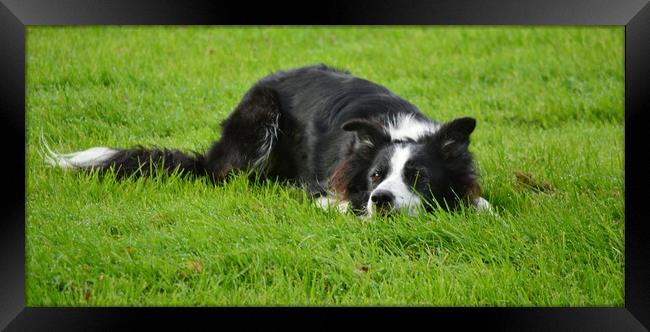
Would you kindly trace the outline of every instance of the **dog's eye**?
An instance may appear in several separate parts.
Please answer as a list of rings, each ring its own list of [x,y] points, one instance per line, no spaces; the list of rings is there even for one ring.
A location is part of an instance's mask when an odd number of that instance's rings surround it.
[[[381,173],[382,173],[380,169],[376,169],[372,174],[370,178],[371,180],[371,181],[375,183],[380,181],[381,179]]]

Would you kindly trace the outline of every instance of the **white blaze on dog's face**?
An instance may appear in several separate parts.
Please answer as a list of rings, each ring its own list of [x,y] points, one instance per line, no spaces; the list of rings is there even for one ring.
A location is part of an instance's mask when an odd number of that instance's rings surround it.
[[[435,122],[427,121],[423,119],[418,119],[412,114],[398,114],[388,122],[387,120],[386,130],[392,141],[411,140],[416,141],[422,137],[434,134],[439,129],[439,125]]]
[[[386,212],[394,210],[406,210],[410,214],[415,214],[421,204],[419,196],[412,190],[411,185],[406,183],[404,174],[405,166],[409,160],[412,154],[410,145],[396,145],[387,161],[381,162],[372,171],[370,179],[377,184],[370,193],[367,205],[367,214],[370,215],[377,211]]]

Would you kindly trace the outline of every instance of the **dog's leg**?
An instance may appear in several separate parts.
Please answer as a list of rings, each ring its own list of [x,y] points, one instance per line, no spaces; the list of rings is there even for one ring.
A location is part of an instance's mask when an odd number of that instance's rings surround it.
[[[253,171],[263,174],[267,167],[270,156],[278,140],[279,122],[281,113],[279,99],[275,90],[262,86],[256,86],[247,92],[235,110],[222,124],[222,135],[219,141],[215,142],[206,155],[207,170],[213,181],[218,182],[224,180],[228,174],[236,170]]]

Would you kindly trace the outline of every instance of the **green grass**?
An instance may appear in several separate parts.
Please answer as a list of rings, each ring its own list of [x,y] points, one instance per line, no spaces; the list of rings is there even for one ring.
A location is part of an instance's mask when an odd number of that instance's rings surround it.
[[[624,32],[622,27],[557,27],[547,28],[509,27],[231,28],[217,27],[29,27],[27,37],[27,112],[26,298],[28,306],[187,305],[421,305],[448,306],[624,306],[624,202],[623,198]],[[120,181],[46,167],[38,152],[42,133],[57,151],[70,152],[97,146],[127,147],[138,143],[203,151],[220,135],[219,126],[253,82],[272,71],[321,62],[347,69],[360,76],[379,83],[416,104],[425,113],[443,122],[460,116],[474,116],[478,122],[471,146],[481,173],[485,197],[497,208],[498,216],[465,212],[456,214],[436,213],[410,218],[364,220],[318,209],[298,190],[270,182],[255,185],[242,176],[216,188],[203,181],[174,177]],[[517,183],[514,172],[524,172],[550,184],[554,190],[540,193]]]

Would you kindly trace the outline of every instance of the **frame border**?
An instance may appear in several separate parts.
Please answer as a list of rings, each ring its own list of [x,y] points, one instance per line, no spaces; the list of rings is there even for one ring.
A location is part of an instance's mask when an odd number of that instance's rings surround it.
[[[642,109],[650,104],[650,6],[647,0],[608,1],[604,0],[576,0],[565,2],[558,0],[503,0],[471,3],[467,0],[425,1],[419,0],[406,7],[393,0],[385,2],[356,1],[338,5],[292,4],[286,8],[274,3],[258,6],[255,11],[229,3],[202,1],[175,2],[150,0],[126,0],[93,2],[78,0],[45,1],[41,0],[0,0],[0,121],[7,145],[2,149],[5,160],[21,161],[1,164],[8,195],[1,201],[3,213],[0,224],[0,329],[15,330],[54,329],[58,330],[131,329],[140,324],[163,326],[183,321],[210,322],[223,326],[225,320],[241,325],[247,323],[294,322],[297,316],[311,323],[309,327],[323,328],[335,321],[330,316],[361,322],[365,326],[402,321],[434,324],[449,323],[458,326],[476,325],[501,330],[559,330],[646,331],[650,325],[650,249],[646,239],[650,234],[646,212],[642,210],[646,187],[650,184],[641,150],[644,146],[641,126],[648,125],[648,112]],[[26,182],[20,181],[20,175],[25,175],[25,125],[26,25],[165,24],[244,24],[248,22],[259,24],[389,24],[538,25],[625,25],[625,308],[555,308],[490,307],[428,308],[348,308],[336,307],[316,308],[256,307],[233,308],[41,308],[25,306],[25,206]]]

